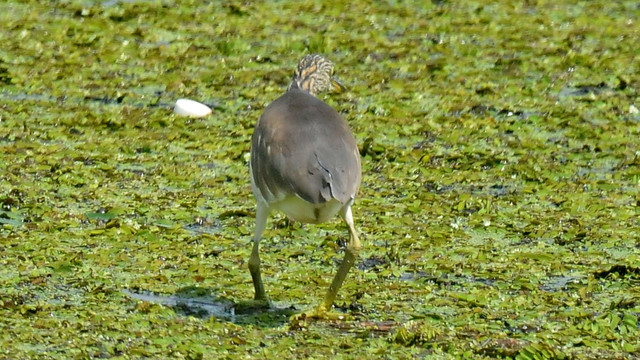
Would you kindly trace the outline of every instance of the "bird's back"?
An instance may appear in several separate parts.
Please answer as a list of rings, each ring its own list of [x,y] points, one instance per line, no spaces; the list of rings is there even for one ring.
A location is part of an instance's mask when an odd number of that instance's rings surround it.
[[[252,139],[251,156],[251,167],[254,192],[269,203],[280,201],[287,195],[294,194],[305,201],[315,205],[326,203],[335,199],[343,205],[355,197],[360,184],[361,170],[360,160],[355,140],[346,122],[336,111],[323,101],[301,90],[291,89],[267,107],[259,120]]]

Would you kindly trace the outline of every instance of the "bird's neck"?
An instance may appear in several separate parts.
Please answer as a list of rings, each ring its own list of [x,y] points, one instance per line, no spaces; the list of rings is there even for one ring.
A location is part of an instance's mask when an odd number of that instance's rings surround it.
[[[311,95],[316,96],[315,92],[313,90],[313,79],[308,77],[309,78],[300,78],[294,77],[291,83],[288,88],[288,91],[293,90],[298,90],[303,91],[310,94]]]

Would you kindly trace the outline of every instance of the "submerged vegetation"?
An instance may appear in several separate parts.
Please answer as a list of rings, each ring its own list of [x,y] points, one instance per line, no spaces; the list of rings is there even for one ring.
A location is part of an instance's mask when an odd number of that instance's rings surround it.
[[[366,3],[199,1],[7,1],[0,2],[0,347],[0,358],[332,358],[422,358],[615,359],[640,357],[640,113],[639,5],[637,1],[386,1]],[[340,260],[347,234],[341,221],[304,227],[278,216],[270,221],[261,246],[265,287],[278,308],[268,310],[252,307],[253,288],[247,266],[255,215],[247,165],[250,136],[263,107],[285,91],[297,60],[307,52],[322,53],[336,64],[336,72],[350,91],[322,97],[342,113],[354,130],[363,158],[363,184],[353,212],[365,248],[339,294],[335,310],[345,314],[339,320],[289,322],[289,317],[320,302]],[[183,96],[213,106],[213,114],[201,120],[173,116],[172,103]]]

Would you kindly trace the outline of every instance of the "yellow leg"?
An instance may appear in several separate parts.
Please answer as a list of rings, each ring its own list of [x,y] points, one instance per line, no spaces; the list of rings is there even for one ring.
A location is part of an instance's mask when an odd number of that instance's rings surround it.
[[[318,310],[320,312],[325,311],[331,308],[338,292],[351,267],[354,265],[355,261],[359,254],[361,248],[361,244],[356,232],[351,211],[350,204],[348,204],[344,209],[341,215],[347,224],[348,225],[350,237],[346,249],[344,258],[331,284],[325,297],[324,302]]]
[[[326,294],[324,301],[313,310],[296,315],[292,317],[291,322],[292,328],[297,328],[304,327],[305,319],[341,319],[343,315],[336,316],[328,311],[332,306],[338,292],[350,269],[354,265],[355,261],[359,254],[361,248],[361,244],[357,235],[354,224],[351,209],[351,202],[342,209],[341,216],[348,225],[350,238],[346,248],[345,255],[343,260]]]
[[[258,202],[256,214],[256,222],[253,243],[253,247],[248,264],[255,290],[255,300],[268,301],[267,295],[265,291],[261,276],[259,252],[259,242],[266,225],[267,220],[269,213],[269,208],[262,203]]]

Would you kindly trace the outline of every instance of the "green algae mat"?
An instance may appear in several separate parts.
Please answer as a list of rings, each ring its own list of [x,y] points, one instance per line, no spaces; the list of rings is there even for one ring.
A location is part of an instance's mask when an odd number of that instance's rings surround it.
[[[640,4],[636,1],[381,1],[377,2],[111,1],[7,1],[0,5],[0,359],[170,359],[358,359],[369,358],[404,359],[631,359],[640,357]],[[291,317],[320,303],[341,259],[348,233],[341,220],[304,226],[274,215],[262,240],[263,277],[274,307],[267,309],[252,304],[253,288],[247,266],[255,212],[248,174],[249,137],[263,108],[285,91],[297,61],[306,53],[320,53],[331,59],[348,92],[321,96],[344,116],[354,131],[362,155],[363,185],[353,210],[364,248],[336,300],[333,319],[291,321]],[[178,98],[193,99],[213,107],[213,115],[195,119],[174,116],[173,106]]]

